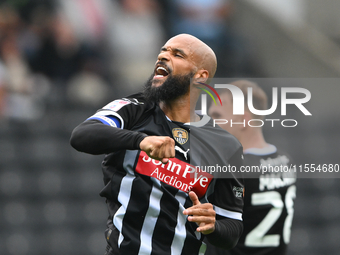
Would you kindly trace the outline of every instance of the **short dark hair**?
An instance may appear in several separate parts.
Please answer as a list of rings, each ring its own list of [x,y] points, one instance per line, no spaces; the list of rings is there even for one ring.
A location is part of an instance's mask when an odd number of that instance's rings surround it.
[[[237,80],[230,83],[230,84],[240,88],[244,95],[245,103],[245,110],[249,111],[248,104],[247,105],[248,99],[248,87],[251,87],[252,89],[253,105],[255,109],[260,110],[267,110],[268,105],[268,101],[266,93],[263,90],[257,83],[247,80]],[[218,92],[219,94],[228,93],[231,95],[231,91],[224,89],[220,89]],[[256,115],[252,113],[253,116],[260,119],[264,119],[264,116],[258,115]]]

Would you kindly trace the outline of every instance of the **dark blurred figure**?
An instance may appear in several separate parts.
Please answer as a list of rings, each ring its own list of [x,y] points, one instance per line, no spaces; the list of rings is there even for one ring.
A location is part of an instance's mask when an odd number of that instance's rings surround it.
[[[285,152],[266,141],[261,125],[250,125],[265,120],[265,116],[255,114],[251,111],[247,104],[244,105],[244,114],[240,115],[233,115],[233,96],[229,90],[220,90],[219,93],[222,101],[222,105],[216,105],[212,102],[209,111],[209,115],[215,119],[226,120],[225,124],[219,124],[219,126],[227,131],[238,139],[243,146],[244,166],[249,169],[244,174],[244,187],[243,228],[243,232],[236,246],[232,249],[228,251],[222,250],[208,244],[206,255],[283,255],[287,254],[287,248],[290,242],[291,230],[294,212],[294,203],[296,196],[296,176],[294,164],[291,157]],[[264,91],[255,83],[248,80],[238,80],[230,83],[243,92],[246,103],[248,100],[248,96],[252,96],[253,107],[258,110],[262,111],[268,109],[268,98]],[[248,124],[242,125],[237,125],[243,121]],[[252,92],[248,94],[248,88],[252,88]],[[271,167],[276,169],[275,171],[267,170]]]
[[[171,0],[161,0],[164,12],[163,24],[170,37],[180,33],[188,33],[194,35],[208,44],[216,53],[218,61],[218,68],[216,73],[216,77],[257,76],[253,67],[250,61],[249,54],[246,44],[240,36],[232,29],[231,22],[234,11],[233,0]]]
[[[119,87],[116,96],[124,96],[138,91],[140,87],[150,75],[150,70],[154,69],[154,56],[159,53],[160,49],[165,38],[164,29],[160,21],[161,13],[161,9],[157,0],[113,0],[111,10],[112,15],[107,20],[108,24],[107,37],[110,47],[111,56],[112,61],[110,66],[111,72],[116,74],[118,78],[114,81]]]
[[[100,8],[96,8],[100,1],[87,0],[77,1],[51,0],[42,1],[33,0],[31,1],[6,1],[0,8],[4,13],[2,21],[5,26],[0,27],[2,31],[0,40],[1,58],[4,62],[11,89],[13,91],[13,82],[11,77],[16,77],[16,82],[20,76],[22,83],[26,83],[31,79],[23,78],[24,74],[39,78],[46,86],[48,82],[53,93],[49,93],[48,103],[58,107],[63,106],[67,103],[76,104],[83,103],[96,106],[103,104],[110,88],[107,84],[109,77],[109,68],[105,68],[107,64],[104,27],[104,15]],[[22,104],[22,99],[10,100],[12,105]],[[36,87],[37,80],[35,78],[32,86]],[[36,108],[41,111],[43,104]],[[83,29],[78,29],[80,21]],[[27,97],[26,102],[33,99]],[[79,85],[79,81],[85,85]],[[12,75],[13,71],[17,75]],[[20,107],[25,109],[30,107]]]
[[[76,34],[69,20],[61,13],[59,9],[43,11],[38,8],[33,16],[32,14],[31,27],[39,37],[40,41],[40,47],[36,50],[35,54],[31,54],[28,59],[33,71],[42,72],[52,79],[58,81],[62,84],[68,80],[83,68],[83,64],[95,59],[99,59],[99,53],[96,48],[79,39]],[[101,70],[97,68],[96,71]]]
[[[33,120],[41,117],[44,112],[43,102],[49,88],[49,82],[47,78],[39,74],[33,73],[27,62],[25,50],[33,44],[28,31],[26,28],[25,23],[18,10],[14,9],[13,6],[5,3],[0,6],[0,78],[2,86],[3,95],[1,104],[3,109],[2,111],[4,116],[12,119],[21,120]]]

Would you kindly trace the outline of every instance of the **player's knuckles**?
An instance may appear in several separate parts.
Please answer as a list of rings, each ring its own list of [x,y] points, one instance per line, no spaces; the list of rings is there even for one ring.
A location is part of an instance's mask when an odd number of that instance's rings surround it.
[[[161,156],[160,155],[159,151],[155,150],[153,152],[152,150],[149,154],[149,156],[153,159],[160,161],[163,157]]]
[[[215,218],[213,217],[205,217],[204,219],[204,223],[208,224],[213,226],[215,222]]]
[[[156,149],[160,149],[164,144],[162,141],[157,139],[158,140],[153,141],[154,148]]]
[[[207,216],[211,216],[215,215],[213,213],[214,211],[209,210],[205,208],[196,208],[198,209],[193,209],[192,211],[192,215]]]
[[[201,204],[206,208],[209,209],[213,209],[213,205],[210,203],[203,203],[205,204]]]
[[[170,138],[170,144],[174,149],[175,143],[174,139]]]
[[[214,209],[212,208],[208,208],[207,210],[209,213],[209,215],[216,216],[216,213]]]
[[[175,143],[173,139],[169,138],[170,139],[167,139],[166,145],[169,150],[174,151],[175,151],[175,147],[174,149],[175,145]]]
[[[214,228],[214,225],[209,223],[210,224],[201,225],[199,226],[201,230],[202,233],[202,231],[206,231],[210,230]]]
[[[152,150],[149,152],[149,156],[153,158],[155,158],[157,154],[157,151],[156,150]]]
[[[200,223],[200,226],[205,226],[207,224],[211,224],[212,226],[214,222],[215,224],[215,222],[214,218],[202,216],[190,216],[189,219],[189,221],[191,221],[195,222]]]
[[[171,157],[169,156],[172,156],[172,152],[171,148],[167,147],[165,151],[166,155],[167,153],[167,156]]]
[[[216,216],[216,213],[214,209],[213,210],[213,206],[205,206],[207,207],[201,209],[206,213],[206,215]]]
[[[175,151],[174,147],[170,147],[169,153],[171,157],[175,157]]]
[[[165,136],[166,137],[162,137],[162,140],[163,144],[170,145],[172,144],[173,139],[169,137]]]
[[[204,213],[208,213],[210,216],[210,214],[214,214],[215,212],[213,208],[212,204],[206,203],[202,204],[200,204],[193,206],[193,209],[198,210],[199,210]]]

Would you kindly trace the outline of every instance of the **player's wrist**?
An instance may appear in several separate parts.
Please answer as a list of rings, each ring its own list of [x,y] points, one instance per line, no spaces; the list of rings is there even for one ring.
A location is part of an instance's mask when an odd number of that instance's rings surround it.
[[[139,134],[136,139],[135,145],[136,149],[138,149],[143,150],[142,141],[147,137],[149,136],[147,135],[139,132]]]

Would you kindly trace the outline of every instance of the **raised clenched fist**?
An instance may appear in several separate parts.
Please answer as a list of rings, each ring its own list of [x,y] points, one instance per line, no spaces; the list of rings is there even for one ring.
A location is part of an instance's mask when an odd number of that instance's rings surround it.
[[[146,152],[148,156],[156,160],[160,161],[164,164],[168,162],[170,157],[171,158],[175,157],[175,140],[167,136],[148,136],[142,140],[140,144],[140,149],[145,152]]]

